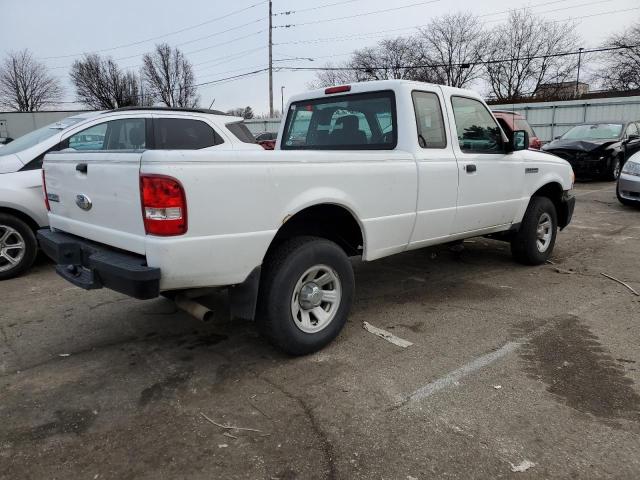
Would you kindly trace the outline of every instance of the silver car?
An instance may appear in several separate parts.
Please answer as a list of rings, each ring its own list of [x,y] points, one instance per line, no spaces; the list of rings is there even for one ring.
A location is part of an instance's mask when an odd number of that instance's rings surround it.
[[[617,185],[617,197],[622,204],[632,206],[640,206],[640,151],[629,158],[622,168]]]

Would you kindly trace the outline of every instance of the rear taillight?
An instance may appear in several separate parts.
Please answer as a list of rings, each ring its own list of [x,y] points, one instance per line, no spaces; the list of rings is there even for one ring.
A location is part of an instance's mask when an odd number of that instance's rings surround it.
[[[45,172],[44,167],[41,172],[42,172],[42,183],[44,200],[47,211],[50,211],[50,207],[46,186]]]
[[[170,177],[158,175],[141,175],[140,182],[142,210],[146,234],[161,236],[172,236],[185,234],[187,230],[187,207],[184,189],[178,180]]]

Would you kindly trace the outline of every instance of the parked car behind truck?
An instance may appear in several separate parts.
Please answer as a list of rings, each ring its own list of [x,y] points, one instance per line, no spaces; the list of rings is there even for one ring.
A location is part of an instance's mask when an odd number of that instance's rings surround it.
[[[551,155],[525,149],[527,133],[518,130],[508,139],[478,94],[471,91],[415,82],[393,80],[355,84],[314,91],[292,97],[273,154],[244,150],[233,136],[222,148],[210,151],[60,152],[48,154],[44,166],[51,229],[38,232],[43,249],[56,261],[58,273],[72,283],[86,289],[106,287],[143,300],[169,294],[181,301],[192,298],[204,287],[228,288],[232,314],[241,318],[256,318],[262,332],[277,346],[292,354],[305,354],[319,349],[336,337],[346,321],[354,295],[354,275],[348,256],[361,256],[366,262],[408,250],[491,234],[510,242],[514,257],[522,263],[536,265],[550,257],[558,231],[570,222],[575,202],[572,196],[573,174],[568,162]]]
[[[35,230],[48,224],[47,213],[43,200],[41,165],[46,153],[61,150],[79,152],[113,152],[108,157],[116,161],[123,152],[144,149],[215,149],[229,141],[228,137],[242,138],[241,144],[247,149],[260,150],[241,118],[228,116],[216,111],[134,107],[102,112],[89,112],[68,118],[30,133],[15,140],[0,151],[0,280],[11,278],[27,270],[32,264],[37,252]]]
[[[525,117],[517,112],[505,110],[492,110],[492,112],[507,135],[510,135],[512,131],[521,130],[526,131],[529,137],[529,148],[539,150],[543,144],[532,128]]]
[[[578,176],[595,176],[604,180],[616,180],[627,159],[635,153],[640,150],[640,122],[624,122],[614,121],[591,123],[575,126],[560,137],[542,147],[544,151],[554,154],[568,161]]]

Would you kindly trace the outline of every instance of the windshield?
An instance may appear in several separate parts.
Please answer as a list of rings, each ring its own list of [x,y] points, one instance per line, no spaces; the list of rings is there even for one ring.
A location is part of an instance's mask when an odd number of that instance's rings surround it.
[[[623,126],[622,124],[587,124],[585,125],[581,125],[574,127],[564,134],[561,138],[567,140],[595,140],[616,139],[620,137]]]
[[[0,150],[0,156],[2,156],[17,153],[34,146],[43,141],[49,138],[70,126],[84,119],[80,117],[71,117],[33,131],[18,138],[13,141]]]

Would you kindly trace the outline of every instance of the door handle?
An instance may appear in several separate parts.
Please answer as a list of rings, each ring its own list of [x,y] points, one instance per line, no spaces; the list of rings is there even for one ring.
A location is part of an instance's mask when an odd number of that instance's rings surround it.
[[[86,174],[88,168],[86,163],[78,163],[75,168],[78,172]]]
[[[468,164],[465,166],[465,170],[467,173],[471,173],[476,172],[477,168],[475,164]]]

